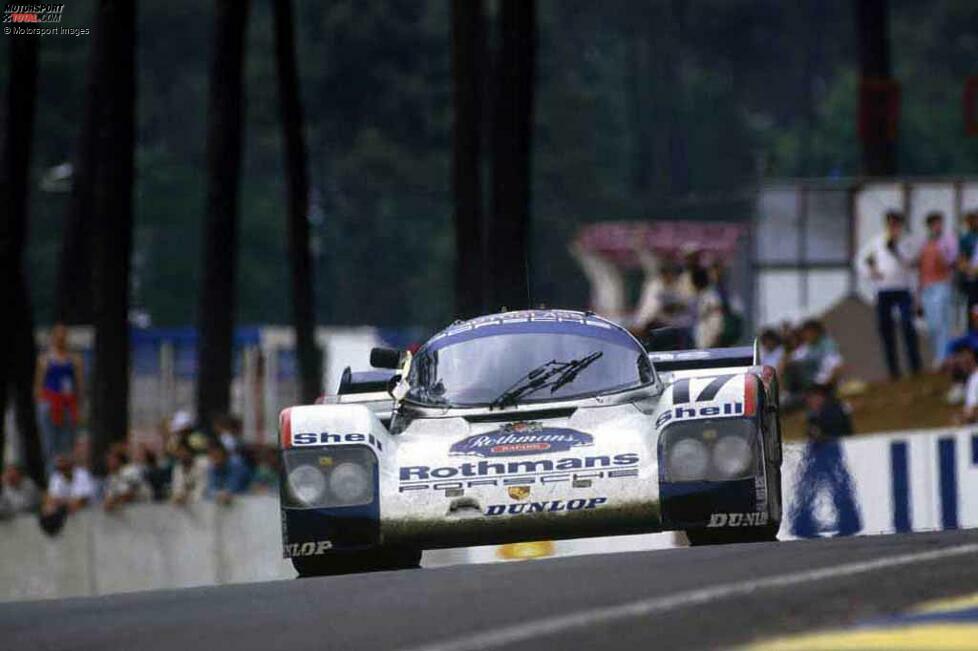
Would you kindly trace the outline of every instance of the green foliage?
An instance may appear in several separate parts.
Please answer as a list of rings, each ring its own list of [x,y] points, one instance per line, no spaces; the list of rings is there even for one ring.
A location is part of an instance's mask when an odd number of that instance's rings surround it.
[[[534,302],[583,307],[588,289],[565,247],[581,223],[611,219],[743,217],[749,214],[739,197],[759,176],[849,176],[858,173],[859,149],[855,131],[856,95],[855,38],[851,0],[709,0],[639,3],[622,0],[541,0],[534,143],[532,287]],[[313,193],[317,310],[320,323],[439,326],[452,318],[451,94],[450,25],[447,0],[296,0],[296,33]],[[211,3],[186,0],[140,0],[138,12],[138,130],[134,301],[160,325],[195,322],[204,191],[204,146],[212,20]],[[968,0],[892,0],[891,29],[894,72],[903,90],[899,161],[902,175],[971,174],[978,172],[978,139],[964,138],[960,96],[965,77],[978,73],[978,5]],[[284,234],[285,186],[269,0],[252,0],[246,59],[246,128],[239,250],[238,316],[241,322],[286,323],[290,313]],[[67,195],[41,192],[38,181],[47,168],[72,159],[82,108],[89,37],[43,39],[34,158],[29,275],[39,321],[49,321]],[[94,3],[88,0],[66,7],[66,26],[90,26]],[[677,195],[668,182],[683,166],[674,156],[676,143],[685,157],[690,192]],[[631,67],[639,44],[653,53],[637,81]],[[5,47],[0,62],[0,87],[8,77]]]

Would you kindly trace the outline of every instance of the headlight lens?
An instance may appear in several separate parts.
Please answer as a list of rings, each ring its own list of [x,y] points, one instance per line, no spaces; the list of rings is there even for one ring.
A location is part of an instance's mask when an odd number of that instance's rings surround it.
[[[286,506],[304,508],[324,508],[357,506],[369,504],[375,499],[377,458],[370,449],[364,446],[338,446],[312,449],[302,448],[293,448],[285,451],[283,455],[286,479],[282,496]]]
[[[329,486],[331,494],[335,499],[336,505],[342,506],[359,504],[370,501],[370,495],[372,488],[372,481],[367,470],[364,466],[351,462],[345,462],[336,466],[329,474]]]
[[[324,495],[326,488],[326,480],[322,472],[317,467],[309,465],[299,465],[288,472],[288,486],[291,493],[297,501],[307,506],[312,506],[320,502]]]
[[[751,447],[748,441],[741,437],[728,435],[720,438],[713,447],[713,466],[723,478],[731,479],[743,476],[751,466],[752,457]]]
[[[690,438],[685,438],[672,445],[668,453],[668,467],[670,479],[674,481],[690,481],[704,478],[709,464],[709,454],[707,448],[701,441]]]
[[[748,418],[714,419],[692,420],[670,424],[660,434],[660,458],[664,468],[664,480],[674,482],[704,481],[709,482],[742,479],[751,476],[755,470],[761,443],[758,421]]]

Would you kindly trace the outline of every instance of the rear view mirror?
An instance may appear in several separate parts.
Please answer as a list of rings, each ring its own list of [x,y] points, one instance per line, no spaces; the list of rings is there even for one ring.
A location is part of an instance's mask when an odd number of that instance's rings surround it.
[[[396,369],[400,368],[401,356],[401,351],[395,349],[382,347],[376,347],[371,349],[370,358],[370,363],[373,368]]]

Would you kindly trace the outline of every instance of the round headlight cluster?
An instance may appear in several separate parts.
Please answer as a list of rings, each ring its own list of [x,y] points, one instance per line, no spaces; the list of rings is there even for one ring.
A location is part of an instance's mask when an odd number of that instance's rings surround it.
[[[310,465],[299,465],[290,471],[287,478],[289,490],[296,500],[307,506],[313,506],[320,502],[324,496],[326,489],[326,480],[323,474],[317,467]]]
[[[358,504],[369,500],[372,484],[368,469],[358,463],[344,462],[336,466],[329,474],[329,488],[331,493],[335,498],[337,502],[343,505],[349,505]]]
[[[742,476],[749,468],[752,461],[752,451],[749,443],[742,437],[729,435],[720,438],[713,447],[713,465],[723,478],[736,478]]]
[[[670,447],[668,454],[668,468],[670,480],[679,481],[690,481],[704,478],[708,468],[710,456],[705,444],[698,439],[690,438],[684,438]]]

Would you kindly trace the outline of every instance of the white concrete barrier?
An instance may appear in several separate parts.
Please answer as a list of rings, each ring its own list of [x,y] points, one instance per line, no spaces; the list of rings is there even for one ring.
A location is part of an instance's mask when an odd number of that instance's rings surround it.
[[[188,507],[150,504],[136,505],[111,513],[92,508],[70,517],[63,530],[53,538],[42,533],[35,517],[23,516],[0,523],[0,601],[5,600],[92,595],[131,591],[289,578],[296,576],[289,562],[282,559],[277,497],[256,497],[241,498],[228,508],[205,502]]]

